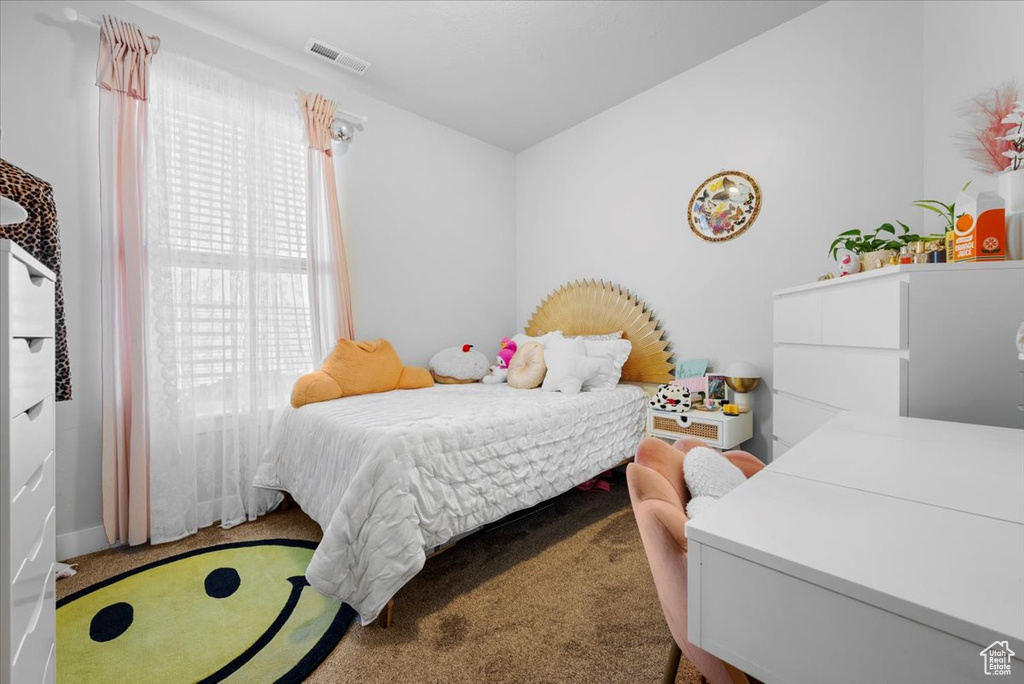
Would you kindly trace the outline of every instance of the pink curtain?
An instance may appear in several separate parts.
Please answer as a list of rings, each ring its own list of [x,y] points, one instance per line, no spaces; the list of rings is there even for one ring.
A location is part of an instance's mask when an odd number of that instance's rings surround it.
[[[332,154],[330,130],[337,110],[337,104],[318,94],[299,91],[299,102],[305,123],[309,145],[308,156],[308,207],[309,237],[308,242],[313,328],[312,338],[314,358],[318,361],[323,359],[333,348],[339,338],[353,339],[354,327],[347,262]]]
[[[159,48],[159,38],[144,35],[137,26],[106,15],[102,21],[97,69],[97,85],[100,89],[100,142],[102,334],[102,474],[104,527],[109,543],[142,544],[149,538],[148,435],[145,378],[145,290],[146,252],[143,230],[145,211],[145,165],[147,77],[150,61]]]

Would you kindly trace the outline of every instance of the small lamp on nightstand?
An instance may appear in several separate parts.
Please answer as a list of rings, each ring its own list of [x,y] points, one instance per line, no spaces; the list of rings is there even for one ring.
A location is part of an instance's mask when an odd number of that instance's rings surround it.
[[[735,396],[735,403],[740,407],[740,411],[745,413],[750,410],[750,400],[749,395],[760,383],[760,376],[756,368],[750,363],[739,361],[729,365],[725,371],[726,383],[733,391]]]

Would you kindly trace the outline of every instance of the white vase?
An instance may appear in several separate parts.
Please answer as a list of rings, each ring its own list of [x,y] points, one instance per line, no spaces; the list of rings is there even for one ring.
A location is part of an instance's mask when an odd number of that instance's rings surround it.
[[[1006,260],[1024,260],[1024,212],[1018,212],[1006,215]]]
[[[1006,214],[1024,212],[1024,168],[1012,171],[1005,171],[997,174],[998,186],[998,194],[1006,201]]]
[[[1004,199],[1006,208],[1006,232],[1007,260],[1024,260],[1024,168],[1013,171],[1004,171],[998,175],[998,194]]]

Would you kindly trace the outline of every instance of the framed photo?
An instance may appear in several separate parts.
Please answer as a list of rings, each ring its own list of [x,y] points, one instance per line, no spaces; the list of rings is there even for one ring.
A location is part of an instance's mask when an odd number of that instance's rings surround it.
[[[726,376],[723,374],[708,373],[706,376],[707,384],[707,398],[713,400],[719,400],[723,405],[726,400]]]

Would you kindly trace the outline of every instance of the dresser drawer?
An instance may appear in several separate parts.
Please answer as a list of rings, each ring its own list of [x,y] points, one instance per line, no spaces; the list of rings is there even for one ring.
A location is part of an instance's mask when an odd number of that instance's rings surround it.
[[[24,526],[25,530],[17,539],[12,536],[11,542],[11,577],[14,584],[26,579],[34,574],[43,573],[39,566],[54,562],[56,550],[55,533],[55,507],[51,500],[48,512],[40,518]],[[14,553],[15,542],[22,551],[16,557]]]
[[[51,614],[44,627],[42,618],[36,630],[26,641],[22,648],[22,652],[19,658],[12,666],[12,682],[39,682],[45,684],[55,682],[56,651],[55,646],[55,621]]]
[[[909,283],[892,277],[863,282],[853,282],[825,289],[821,293],[821,343],[825,345],[893,349],[907,348],[907,317],[909,297]]]
[[[53,595],[55,551],[55,512],[51,511],[40,531],[39,543],[30,550],[35,553],[27,558],[11,584],[10,593],[10,633],[14,638],[14,645],[26,634],[31,633],[42,615],[53,616]]]
[[[54,282],[45,277],[32,275],[27,265],[15,258],[8,257],[9,270],[10,306],[11,324],[10,335],[16,337],[53,337],[55,329]]]
[[[784,395],[774,396],[773,427],[774,436],[786,444],[796,445],[836,415],[837,411],[818,405],[806,402]]]
[[[907,403],[907,361],[896,354],[869,350],[821,347],[783,346],[774,349],[774,384],[777,391],[801,397],[839,409],[852,410],[885,415],[905,415]]]
[[[884,684],[934,682],[977,683],[1006,680],[1021,682],[1010,677],[985,677],[979,652],[984,647],[919,622],[738,556],[690,540],[689,606],[700,605],[700,610],[689,611],[689,634],[693,644],[729,660],[764,682],[814,682],[820,684],[847,684],[851,682]],[[779,635],[779,640],[763,638],[766,618]],[[851,563],[879,562],[850,553]],[[1012,659],[1012,674],[1016,674],[1021,660]],[[697,545],[700,565],[691,560]],[[824,628],[819,616],[829,616],[828,626]]]
[[[699,438],[711,446],[721,447],[724,439],[724,425],[719,421],[698,418],[692,413],[682,413],[649,411],[649,431],[654,436],[672,439],[677,439],[687,436]]]
[[[23,563],[32,553],[45,529],[42,522],[46,520],[55,505],[55,458],[52,451],[41,463],[25,485],[12,487],[10,510],[11,520],[19,522],[11,527],[9,537],[9,549],[11,561],[11,576],[14,577]]]
[[[27,339],[15,338],[10,340],[10,395],[11,419],[54,393],[55,367],[54,340],[50,338]]]
[[[45,458],[54,448],[54,414],[53,397],[50,396],[23,412],[15,416],[11,421],[10,483],[12,490],[9,495],[15,494],[37,470]]]
[[[779,342],[809,344],[819,344],[821,340],[821,294],[817,292],[802,292],[776,297],[774,301],[774,341]]]
[[[653,436],[666,439],[676,440],[683,437],[695,437],[714,447],[722,449],[732,449],[753,436],[753,413],[748,413],[737,416],[725,416],[721,411],[707,412],[694,410],[684,413],[667,412],[648,410],[648,432]]]
[[[25,591],[24,596],[18,593],[19,588],[15,587],[16,596],[12,594],[12,653],[11,676],[13,682],[36,682],[53,681],[55,662],[55,616],[53,608],[55,597],[55,586],[53,562],[41,575],[45,576],[37,587],[38,591]],[[28,600],[28,615],[21,615],[19,610],[22,606],[15,601]],[[15,615],[24,622],[15,622]]]

